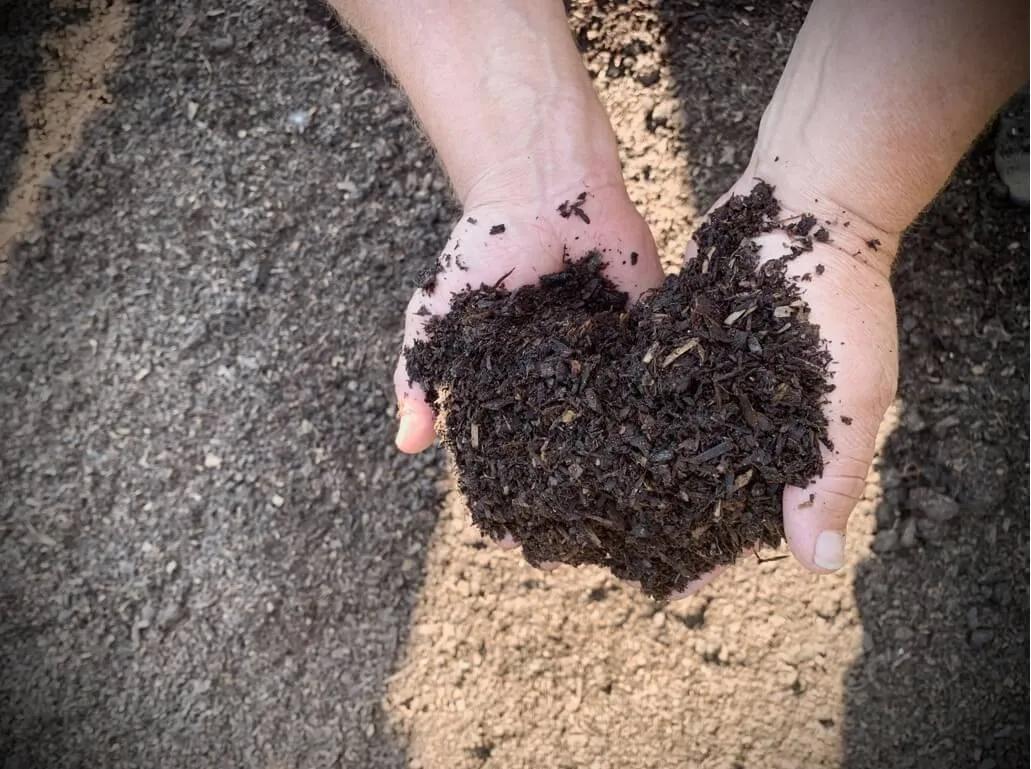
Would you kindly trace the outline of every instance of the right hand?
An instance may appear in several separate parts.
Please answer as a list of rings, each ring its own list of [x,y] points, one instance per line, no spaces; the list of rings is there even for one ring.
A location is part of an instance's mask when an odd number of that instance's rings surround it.
[[[821,448],[824,464],[821,475],[802,488],[786,486],[783,496],[784,536],[790,550],[802,566],[817,573],[833,572],[845,565],[845,530],[849,516],[862,495],[874,455],[876,436],[884,414],[894,398],[898,369],[895,306],[889,277],[899,235],[878,229],[855,214],[827,204],[828,195],[798,193],[819,188],[805,178],[797,178],[767,164],[761,174],[750,169],[712,208],[722,206],[732,194],[747,195],[759,176],[774,185],[783,222],[808,212],[818,217],[813,229],[824,228],[828,239],[813,239],[812,248],[787,263],[788,278],[796,282],[833,360],[830,369],[834,388],[826,400],[827,434],[835,449]],[[762,262],[787,254],[792,239],[781,229],[754,237]],[[687,586],[674,598],[686,597],[701,588],[723,569],[717,569]],[[684,259],[695,259],[698,247],[692,240]]]

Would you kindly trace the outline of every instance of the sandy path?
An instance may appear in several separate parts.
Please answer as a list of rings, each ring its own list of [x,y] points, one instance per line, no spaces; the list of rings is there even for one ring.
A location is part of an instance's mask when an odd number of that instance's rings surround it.
[[[862,629],[855,606],[853,570],[823,580],[805,573],[788,559],[761,563],[749,558],[700,595],[661,607],[597,568],[563,569],[544,575],[512,556],[487,547],[468,525],[466,509],[452,497],[434,535],[427,562],[427,576],[400,671],[391,678],[387,708],[408,740],[413,767],[506,767],[581,766],[594,768],[692,766],[834,767],[841,762],[845,675],[862,650]],[[849,557],[854,564],[868,557],[880,494],[877,473],[871,474],[861,508],[850,522]],[[882,430],[882,442],[896,423],[894,410]]]
[[[41,87],[27,91],[21,97],[21,112],[27,128],[27,136],[18,159],[15,178],[0,216],[0,275],[4,269],[8,251],[17,239],[28,235],[36,222],[40,206],[48,188],[60,184],[62,180],[52,174],[53,168],[78,148],[85,124],[97,108],[111,101],[104,78],[117,63],[116,55],[126,35],[129,10],[125,0],[78,2],[74,0],[62,0],[55,4],[54,12],[83,13],[84,22],[50,27],[39,41],[44,75]]]

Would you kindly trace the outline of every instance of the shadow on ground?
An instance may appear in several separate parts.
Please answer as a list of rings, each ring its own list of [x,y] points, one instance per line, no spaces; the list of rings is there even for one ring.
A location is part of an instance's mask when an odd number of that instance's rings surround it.
[[[30,2],[26,0],[0,0],[0,88],[0,208],[5,203],[8,191],[15,177],[18,159],[27,137],[28,128],[20,108],[20,101],[25,93],[39,86],[43,78],[40,40],[52,15],[46,2]]]
[[[894,279],[899,303],[902,418],[880,456],[884,497],[878,509],[877,555],[858,566],[855,591],[864,630],[864,653],[849,670],[844,731],[846,767],[1024,767],[1028,763],[1027,687],[1028,631],[1028,407],[1028,211],[1010,203],[991,162],[994,138],[991,131],[960,166],[954,179],[905,238]]]
[[[393,401],[389,383],[400,337],[401,313],[419,263],[443,240],[452,212],[443,179],[411,124],[403,101],[359,47],[343,38],[319,3],[235,3],[223,8],[185,1],[137,4],[123,64],[111,78],[112,108],[95,116],[77,153],[56,173],[63,183],[49,190],[40,238],[17,248],[0,289],[0,522],[0,753],[3,766],[339,766],[394,767],[404,764],[404,749],[389,732],[379,703],[422,581],[422,557],[435,522],[439,469],[433,457],[401,458],[392,447]],[[386,163],[408,174],[381,173]]]

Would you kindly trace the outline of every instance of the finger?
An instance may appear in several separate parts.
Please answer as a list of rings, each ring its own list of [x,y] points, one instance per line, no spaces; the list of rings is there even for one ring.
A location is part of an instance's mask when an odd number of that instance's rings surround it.
[[[405,356],[403,351],[395,370],[394,381],[397,400],[399,421],[395,442],[399,450],[405,453],[418,453],[429,447],[433,443],[435,436],[434,430],[435,416],[427,401],[422,387],[409,381]]]
[[[804,488],[786,487],[783,498],[785,536],[789,548],[803,566],[818,573],[832,572],[844,567],[846,528],[851,513],[863,494],[867,474],[873,460],[879,416],[857,417],[846,425],[834,414],[841,408],[834,403],[828,410],[832,420],[829,434],[835,447],[833,451],[824,449],[824,467],[822,475]]]
[[[878,431],[884,413],[894,398],[897,369],[894,305],[890,300],[878,305],[860,292],[861,281],[833,278],[805,284],[804,297],[811,307],[811,321],[818,326],[834,359],[830,366],[834,388],[825,406],[828,423],[828,436],[834,448],[823,450],[824,472],[804,489],[788,487],[783,498],[785,536],[790,549],[803,566],[818,573],[834,572],[845,565],[845,533],[849,517],[863,494],[867,475],[874,456]],[[796,270],[812,269],[800,258],[801,265],[791,265]],[[845,272],[845,266],[833,265],[835,275]],[[815,258],[826,260],[827,253]]]
[[[417,383],[411,381],[407,365],[406,352],[416,339],[424,335],[426,303],[430,298],[421,291],[417,291],[410,301],[406,312],[403,348],[394,371],[394,382],[399,421],[395,442],[399,450],[405,453],[418,453],[430,446],[434,439],[435,414],[427,401],[424,389]]]
[[[672,601],[681,600],[690,596],[696,593],[708,584],[726,568],[722,566],[718,566],[709,572],[690,582],[682,589],[671,594],[669,600]]]
[[[803,566],[818,573],[830,573],[843,567],[845,563],[845,546],[847,522],[852,511],[862,494],[864,483],[862,479],[872,457],[872,451],[869,459],[856,458],[840,462],[832,462],[825,467],[824,476],[806,488],[786,487],[783,499],[785,535],[789,548]]]

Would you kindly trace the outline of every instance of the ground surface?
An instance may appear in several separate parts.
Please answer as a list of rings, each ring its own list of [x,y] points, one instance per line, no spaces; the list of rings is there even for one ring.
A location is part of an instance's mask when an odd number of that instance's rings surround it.
[[[886,426],[880,464],[851,527],[851,569],[828,579],[804,575],[792,562],[745,563],[695,599],[661,608],[594,569],[536,572],[514,557],[484,546],[452,496],[441,456],[399,457],[392,449],[390,383],[403,306],[419,268],[444,240],[454,214],[442,177],[393,88],[359,48],[337,32],[319,3],[140,3],[118,24],[119,1],[54,6],[4,0],[3,60],[0,172],[7,223],[20,179],[45,181],[31,216],[21,217],[0,289],[0,751],[4,767],[258,766],[263,767],[1021,767],[1027,765],[1028,385],[1027,212],[1009,204],[992,171],[989,137],[907,239],[897,272],[903,374],[899,401]],[[638,2],[573,4],[571,22],[620,137],[629,182],[671,264],[688,237],[687,227],[744,165],[761,110],[805,11],[801,4]],[[113,38],[104,96],[46,175],[36,174],[33,111],[52,67],[96,66],[76,58],[94,40]]]

